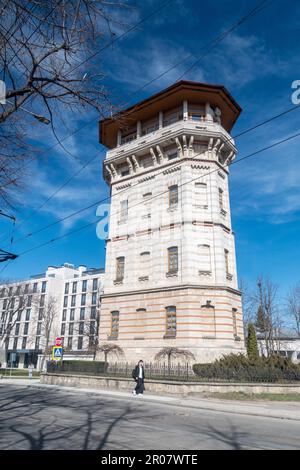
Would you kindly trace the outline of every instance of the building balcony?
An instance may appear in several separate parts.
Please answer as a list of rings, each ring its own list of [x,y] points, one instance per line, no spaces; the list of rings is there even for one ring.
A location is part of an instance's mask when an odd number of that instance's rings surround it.
[[[176,137],[183,134],[205,137],[216,137],[226,142],[227,145],[236,153],[235,143],[234,140],[226,130],[218,123],[204,118],[198,121],[190,118],[186,120],[181,120],[158,129],[145,135],[137,136],[128,142],[122,144],[107,152],[106,161],[117,160],[125,156],[141,152],[147,149],[153,145],[158,145],[169,139]]]

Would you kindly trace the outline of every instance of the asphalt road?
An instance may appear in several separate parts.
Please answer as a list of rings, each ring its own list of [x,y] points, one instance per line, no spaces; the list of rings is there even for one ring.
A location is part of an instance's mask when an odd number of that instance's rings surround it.
[[[157,450],[164,449],[168,450],[237,449],[300,449],[300,421],[241,415],[179,407],[162,403],[153,403],[137,397],[119,398],[69,391],[3,384],[0,388],[0,449],[99,449],[116,449],[121,450],[136,449]]]

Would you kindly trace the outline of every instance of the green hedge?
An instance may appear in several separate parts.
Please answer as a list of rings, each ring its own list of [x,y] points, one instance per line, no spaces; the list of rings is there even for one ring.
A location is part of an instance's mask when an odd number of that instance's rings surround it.
[[[96,361],[74,360],[70,360],[68,361],[64,361],[61,363],[48,362],[47,367],[47,372],[52,373],[50,372],[61,373],[79,373],[92,375],[96,375],[107,371],[108,364],[103,361]]]
[[[266,358],[249,359],[248,357],[241,354],[236,355],[233,354],[225,356],[211,364],[193,364],[193,372],[201,379],[211,381],[250,382],[259,382],[276,383],[300,381],[300,366],[292,363],[289,359],[276,355]]]

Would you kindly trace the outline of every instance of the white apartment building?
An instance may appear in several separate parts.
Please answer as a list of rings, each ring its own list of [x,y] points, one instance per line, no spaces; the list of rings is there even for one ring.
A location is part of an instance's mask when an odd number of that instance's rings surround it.
[[[28,279],[0,285],[0,349],[2,353],[1,361],[2,367],[9,366],[22,368],[27,367],[30,362],[39,370],[44,360],[49,359],[50,348],[54,343],[56,337],[62,337],[65,353],[65,358],[91,357],[89,350],[94,341],[99,322],[99,297],[101,293],[103,277],[103,269],[88,269],[84,266],[75,267],[70,264],[66,263],[60,267],[49,266],[45,273],[32,276]],[[47,342],[49,348],[45,353]]]
[[[107,244],[104,292],[101,299],[100,342],[113,341],[123,349],[126,360],[134,361],[141,358],[152,362],[158,350],[170,346],[191,351],[199,362],[211,361],[223,354],[244,351],[244,342],[241,299],[237,281],[234,234],[231,223],[228,181],[229,173],[227,165],[234,159],[237,152],[234,141],[229,133],[242,110],[224,87],[185,81],[181,81],[118,114],[100,122],[100,142],[108,148],[104,165],[104,175],[112,194],[109,234]]]

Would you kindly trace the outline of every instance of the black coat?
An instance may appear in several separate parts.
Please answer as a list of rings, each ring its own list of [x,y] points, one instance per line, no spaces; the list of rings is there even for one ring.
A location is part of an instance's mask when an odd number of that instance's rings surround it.
[[[135,375],[136,381],[139,377],[139,365],[136,365],[135,370]],[[144,367],[142,365],[142,378],[144,381],[145,377]]]

